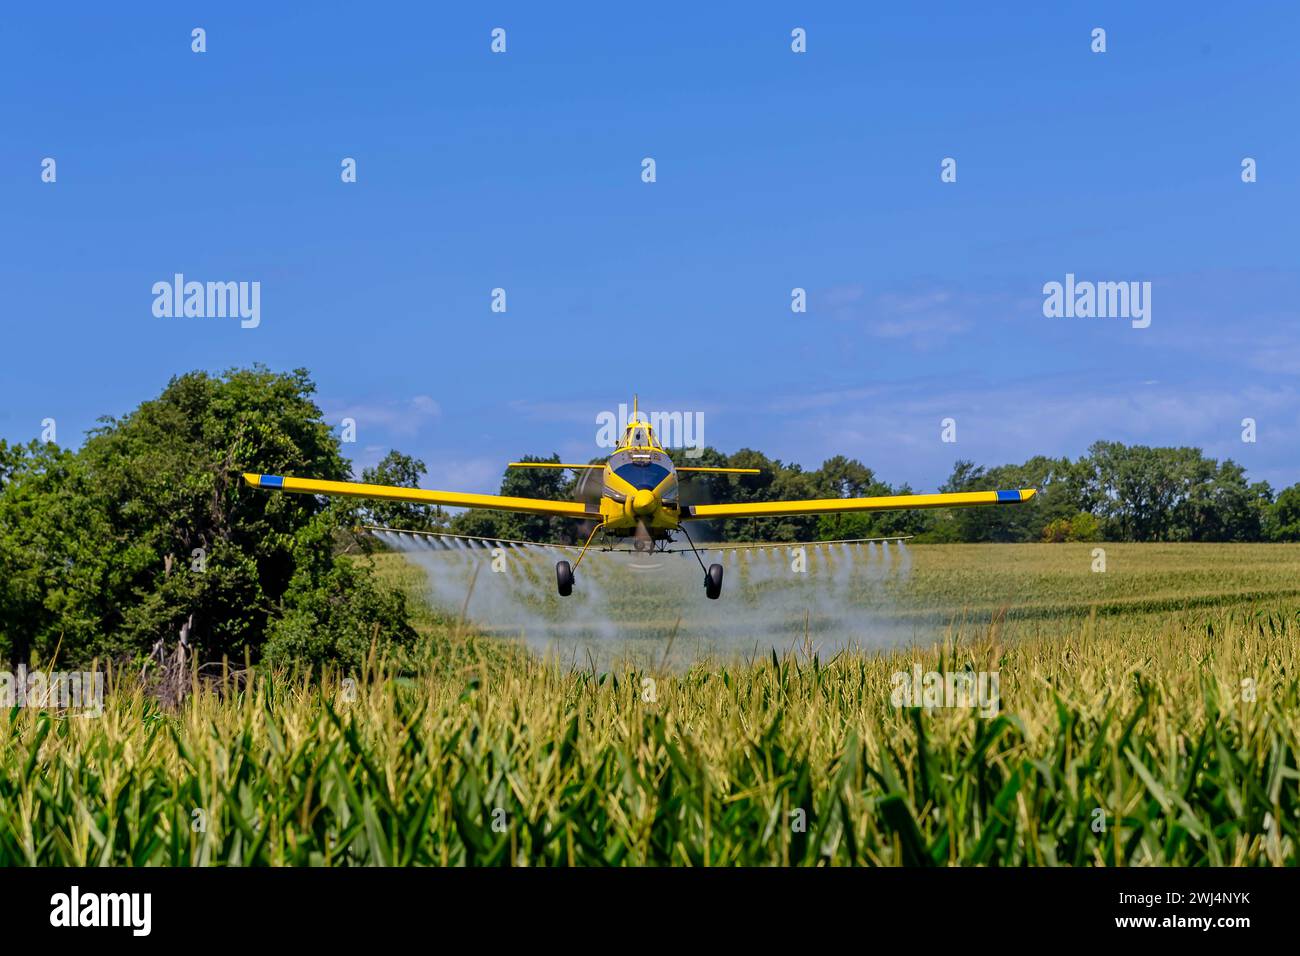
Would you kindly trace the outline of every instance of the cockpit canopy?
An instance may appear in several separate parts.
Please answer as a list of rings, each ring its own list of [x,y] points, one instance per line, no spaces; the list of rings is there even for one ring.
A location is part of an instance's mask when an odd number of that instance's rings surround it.
[[[652,449],[663,452],[662,448],[655,436],[652,427],[648,421],[633,418],[628,423],[625,429],[623,438],[618,447],[623,449],[642,448]]]

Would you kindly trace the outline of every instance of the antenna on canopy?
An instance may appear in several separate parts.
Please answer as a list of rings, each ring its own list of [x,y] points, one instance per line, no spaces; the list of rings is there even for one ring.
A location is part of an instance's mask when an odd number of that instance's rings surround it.
[[[634,401],[632,413],[632,421],[636,421],[639,420],[638,403],[638,397],[634,392]]]

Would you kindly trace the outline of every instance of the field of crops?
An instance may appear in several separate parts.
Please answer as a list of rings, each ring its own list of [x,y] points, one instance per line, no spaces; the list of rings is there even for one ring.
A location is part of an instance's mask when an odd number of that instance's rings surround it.
[[[1300,834],[1300,548],[1288,546],[1107,546],[1105,573],[1091,571],[1093,546],[963,546],[914,548],[910,576],[892,582],[892,614],[947,618],[935,641],[872,653],[799,650],[800,635],[739,660],[643,661],[606,667],[575,666],[478,633],[455,610],[422,612],[425,661],[399,670],[377,661],[365,675],[257,675],[246,690],[207,688],[170,713],[138,690],[119,688],[98,720],[18,708],[0,714],[0,864],[510,864],[1295,865]],[[998,675],[995,707],[915,706],[894,694],[899,673]],[[420,595],[424,577],[397,555],[382,555],[385,574]],[[689,641],[689,617],[681,617],[676,640]]]
[[[1042,545],[925,545],[899,548],[812,546],[803,555],[784,546],[718,557],[727,569],[722,600],[705,600],[698,563],[688,554],[656,556],[641,563],[627,554],[588,556],[571,598],[556,596],[552,562],[561,555],[532,548],[526,557],[507,556],[500,574],[489,570],[488,552],[430,552],[419,547],[376,556],[383,575],[407,589],[415,602],[427,599],[455,618],[463,614],[484,633],[521,642],[536,654],[605,669],[668,663],[680,668],[702,658],[745,660],[774,647],[778,652],[812,645],[825,658],[844,650],[870,652],[939,641],[951,626],[1003,619],[1021,635],[1055,636],[1067,622],[1094,615],[1101,620],[1123,619],[1122,628],[1144,626],[1170,612],[1245,607],[1300,607],[1300,545],[1143,545],[1110,543]],[[802,557],[807,570],[792,571]]]

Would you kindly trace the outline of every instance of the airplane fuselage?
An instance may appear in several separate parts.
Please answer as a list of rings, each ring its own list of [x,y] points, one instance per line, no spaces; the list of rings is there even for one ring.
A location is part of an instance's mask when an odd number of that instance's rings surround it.
[[[606,532],[619,536],[635,535],[642,526],[652,538],[661,539],[680,526],[680,510],[678,476],[672,460],[663,450],[650,446],[621,448],[610,456],[604,468],[600,506]]]

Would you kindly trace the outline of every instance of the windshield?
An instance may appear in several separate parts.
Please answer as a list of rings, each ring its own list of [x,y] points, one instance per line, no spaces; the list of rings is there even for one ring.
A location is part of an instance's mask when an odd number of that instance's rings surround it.
[[[661,465],[646,461],[639,462],[635,461],[614,469],[614,473],[629,484],[638,489],[654,489],[670,474],[669,470]]]

